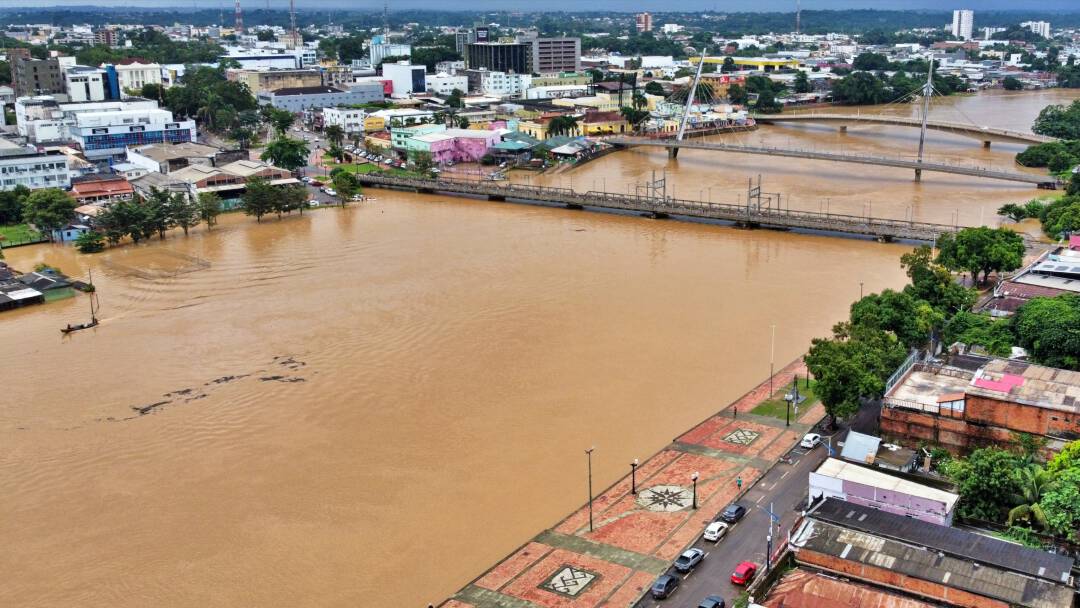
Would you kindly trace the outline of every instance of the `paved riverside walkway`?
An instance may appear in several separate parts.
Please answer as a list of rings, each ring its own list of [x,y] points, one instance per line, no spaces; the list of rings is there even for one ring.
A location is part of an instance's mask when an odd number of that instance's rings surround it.
[[[631,494],[631,476],[624,477],[594,498],[594,531],[589,532],[587,504],[551,528],[544,531],[457,592],[440,608],[626,608],[635,604],[657,576],[667,570],[675,557],[694,542],[717,513],[741,493],[735,480],[741,477],[743,494],[825,414],[820,402],[807,409],[787,428],[783,420],[748,413],[769,396],[768,380],[676,439],[673,443],[640,464],[637,470],[637,496]],[[806,374],[801,358],[776,373],[775,388],[780,389],[795,374]],[[693,510],[691,473],[698,472],[697,494],[699,509]]]

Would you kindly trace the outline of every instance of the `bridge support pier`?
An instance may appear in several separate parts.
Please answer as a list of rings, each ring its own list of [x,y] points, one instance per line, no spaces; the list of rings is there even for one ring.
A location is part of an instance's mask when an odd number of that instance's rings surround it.
[[[489,201],[506,201],[505,196],[501,195],[490,194],[487,197]]]
[[[669,149],[669,158],[672,159],[676,159],[678,155],[679,149],[680,148],[674,147],[670,148]]]
[[[574,203],[567,203],[566,205],[565,203],[565,208],[573,210],[582,210],[584,209],[583,205]]]
[[[847,125],[841,125],[839,128],[840,133],[847,133],[847,129],[848,129]]]
[[[654,212],[649,212],[645,215],[653,219],[669,219],[668,213],[652,211]]]
[[[984,140],[982,143],[984,148],[990,148],[991,146],[991,141],[989,140]]]
[[[915,181],[917,182],[921,182],[921,174],[922,170],[920,169],[915,169]]]

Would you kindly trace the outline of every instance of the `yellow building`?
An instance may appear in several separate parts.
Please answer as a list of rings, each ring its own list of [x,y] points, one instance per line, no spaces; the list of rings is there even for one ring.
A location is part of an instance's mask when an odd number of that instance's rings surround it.
[[[756,57],[731,57],[736,67],[741,70],[752,70],[764,72],[769,72],[784,69],[796,69],[799,65],[799,61],[795,59],[772,58]],[[710,56],[705,58],[705,64],[711,64],[722,65],[727,57],[723,56]],[[700,61],[700,57],[691,57],[689,60],[691,64],[695,65]]]
[[[630,133],[632,129],[631,125],[627,122],[620,112],[612,111],[606,112],[589,112],[579,121],[579,125],[584,135],[590,136]]]
[[[321,72],[314,69],[282,69],[257,68],[253,69],[228,69],[225,76],[230,80],[245,83],[253,94],[285,88],[296,88],[317,87],[323,84]]]
[[[386,130],[386,122],[385,117],[369,115],[364,118],[364,132],[369,133]]]

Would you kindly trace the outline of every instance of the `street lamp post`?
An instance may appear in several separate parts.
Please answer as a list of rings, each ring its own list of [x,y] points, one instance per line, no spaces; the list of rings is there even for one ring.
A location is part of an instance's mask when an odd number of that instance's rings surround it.
[[[695,471],[691,476],[693,484],[692,508],[696,510],[698,508],[697,501],[697,496],[696,491],[697,485],[697,481],[699,477],[699,473]]]
[[[631,490],[632,495],[636,495],[636,469],[639,464],[639,460],[635,458],[631,464],[632,474],[632,492]]]
[[[775,349],[775,333],[776,325],[772,323],[771,328],[770,360],[770,373],[769,380],[770,386],[769,399],[771,399],[773,394],[773,381],[774,371]]]
[[[593,522],[593,496],[592,485],[591,462],[591,455],[595,448],[596,447],[591,447],[585,451],[587,456],[588,468],[588,495],[589,499],[588,503],[589,507],[589,531],[592,532],[594,527]]]

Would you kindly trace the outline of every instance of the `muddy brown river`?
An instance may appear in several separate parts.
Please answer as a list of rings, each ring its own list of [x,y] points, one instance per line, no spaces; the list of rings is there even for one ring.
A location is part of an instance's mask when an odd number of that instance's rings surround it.
[[[858,295],[904,282],[898,259],[906,246],[511,204],[375,191],[376,202],[262,222],[232,214],[214,228],[84,257],[60,245],[10,249],[6,258],[18,269],[46,261],[77,277],[92,269],[102,303],[100,327],[62,339],[58,329],[87,318],[85,296],[0,314],[0,366],[6,378],[0,406],[0,606],[425,606],[440,600],[586,499],[584,448],[594,445],[594,483],[602,488],[625,473],[631,459],[645,457],[764,378],[769,370],[770,326],[775,324],[777,367],[804,353],[810,337],[826,333]],[[961,221],[991,220],[999,203],[1029,198],[1035,190],[940,175],[916,184],[900,171],[723,155],[716,160],[686,151],[673,163],[660,152],[630,151],[536,180],[623,188],[666,166],[677,193],[711,188],[713,200],[737,196],[750,173],[762,172],[765,189],[791,194],[791,207],[856,209],[864,197],[872,199],[873,213],[947,221],[958,207]],[[876,127],[836,133],[835,128],[767,127],[744,138],[775,143],[790,138],[806,145],[836,142],[879,150],[910,145],[912,134]],[[1055,92],[1017,96],[989,95],[945,101],[968,114],[995,115],[994,126],[1023,128],[1046,102],[1065,97]],[[932,153],[1005,163],[1012,148],[935,134]]]

